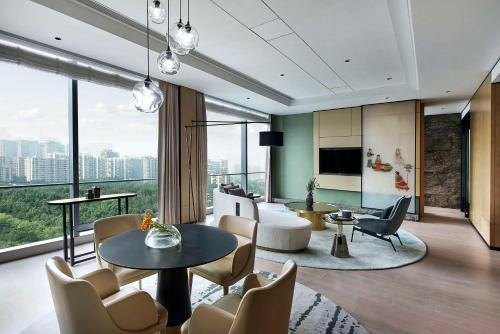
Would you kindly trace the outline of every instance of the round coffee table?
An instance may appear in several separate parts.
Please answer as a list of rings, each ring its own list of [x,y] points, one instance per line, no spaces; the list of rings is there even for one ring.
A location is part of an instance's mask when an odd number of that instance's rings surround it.
[[[337,232],[334,236],[334,238],[331,251],[331,255],[340,258],[346,258],[350,257],[346,237],[343,233],[343,225],[352,225],[357,223],[356,217],[346,218],[340,217],[334,218],[327,216],[328,221],[337,225]]]
[[[156,300],[168,310],[168,321],[167,326],[171,327],[182,325],[191,315],[191,305],[186,268],[192,267],[215,261],[229,254],[236,249],[237,243],[236,237],[230,233],[215,227],[191,224],[180,224],[176,225],[182,237],[181,243],[175,247],[164,249],[157,249],[146,246],[144,242],[146,233],[140,230],[129,231],[110,238],[103,242],[99,250],[101,257],[107,262],[121,267],[145,270],[159,270],[157,287]]]
[[[292,211],[296,212],[299,216],[309,220],[311,223],[312,230],[323,230],[326,228],[325,223],[323,217],[326,214],[334,213],[340,211],[337,207],[331,204],[325,203],[314,203],[312,207],[308,207],[305,202],[291,202],[285,204],[285,207]]]

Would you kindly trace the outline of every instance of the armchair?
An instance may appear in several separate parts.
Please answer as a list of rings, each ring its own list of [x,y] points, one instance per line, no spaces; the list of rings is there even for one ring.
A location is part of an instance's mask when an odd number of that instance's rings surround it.
[[[164,330],[167,322],[167,310],[158,303],[147,293],[131,287],[120,289],[118,280],[110,269],[100,269],[78,278],[74,278],[71,270],[65,261],[61,258],[56,256],[48,260],[46,264],[46,270],[56,313],[61,333],[81,334],[92,333],[114,333],[118,334],[133,333],[156,333]]]
[[[411,196],[403,196],[397,200],[392,209],[390,207],[386,209],[367,216],[358,218],[358,222],[353,228],[351,238],[351,242],[353,242],[354,231],[358,231],[388,242],[390,243],[394,251],[397,251],[390,237],[391,236],[396,236],[401,244],[403,244],[397,232],[399,229],[404,219],[411,201]]]
[[[263,334],[288,334],[289,322],[293,298],[297,266],[293,260],[288,260],[283,267],[281,274],[277,280],[271,281],[252,273],[247,276],[243,284],[242,296],[235,294],[226,295],[212,305],[201,304],[194,311],[190,320],[186,321],[182,327],[182,334],[252,334],[256,333]]]
[[[98,220],[94,223],[94,240],[98,263],[101,268],[108,268],[117,276],[120,286],[128,284],[139,280],[139,288],[142,289],[141,279],[148,277],[157,273],[157,271],[153,271],[133,269],[125,268],[110,264],[101,258],[99,251],[101,245],[106,239],[127,231],[138,229],[142,223],[140,215],[127,214],[125,215],[121,215],[103,218]]]
[[[189,269],[189,285],[192,286],[193,275],[195,274],[211,281],[215,283],[223,286],[224,295],[228,294],[229,286],[234,284],[253,271],[254,267],[256,246],[257,222],[248,218],[226,215],[221,217],[219,224],[219,228],[223,229],[235,235],[238,243],[236,250],[225,257],[214,262],[209,263]]]

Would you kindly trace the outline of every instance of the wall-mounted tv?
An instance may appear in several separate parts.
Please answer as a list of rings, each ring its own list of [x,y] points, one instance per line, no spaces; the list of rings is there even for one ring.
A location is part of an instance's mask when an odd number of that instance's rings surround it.
[[[353,175],[361,175],[362,171],[362,148],[319,148],[319,174],[330,174]]]

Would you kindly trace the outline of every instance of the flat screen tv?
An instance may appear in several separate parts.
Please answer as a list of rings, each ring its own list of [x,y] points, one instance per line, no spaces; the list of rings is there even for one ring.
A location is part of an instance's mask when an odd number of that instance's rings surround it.
[[[353,175],[361,175],[362,169],[362,148],[319,148],[319,174],[330,174]]]

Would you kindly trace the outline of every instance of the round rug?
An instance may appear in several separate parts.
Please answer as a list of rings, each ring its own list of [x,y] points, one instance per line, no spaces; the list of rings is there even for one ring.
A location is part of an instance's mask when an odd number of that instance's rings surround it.
[[[340,333],[359,334],[368,332],[361,324],[342,308],[330,300],[319,293],[297,282],[295,285],[289,328],[289,333],[301,334],[319,333]],[[223,296],[222,287],[200,277],[194,275],[193,288],[191,299],[193,308],[200,303],[212,304]],[[241,293],[243,280],[231,287],[230,293]],[[259,274],[270,279],[275,279],[277,275],[263,271],[255,271]]]
[[[258,249],[255,255],[259,258],[277,262],[284,263],[291,258],[300,266],[326,269],[343,270],[373,270],[395,268],[400,267],[414,263],[422,259],[427,254],[427,246],[423,241],[411,233],[404,230],[400,229],[398,233],[403,243],[402,247],[396,237],[392,238],[397,251],[395,253],[389,243],[359,232],[355,232],[353,243],[350,241],[352,226],[344,226],[344,234],[346,235],[350,256],[349,258],[339,258],[333,257],[330,253],[334,235],[337,229],[335,225],[327,223],[327,229],[322,231],[313,231],[311,237],[308,248],[303,251],[296,253],[282,253]]]

